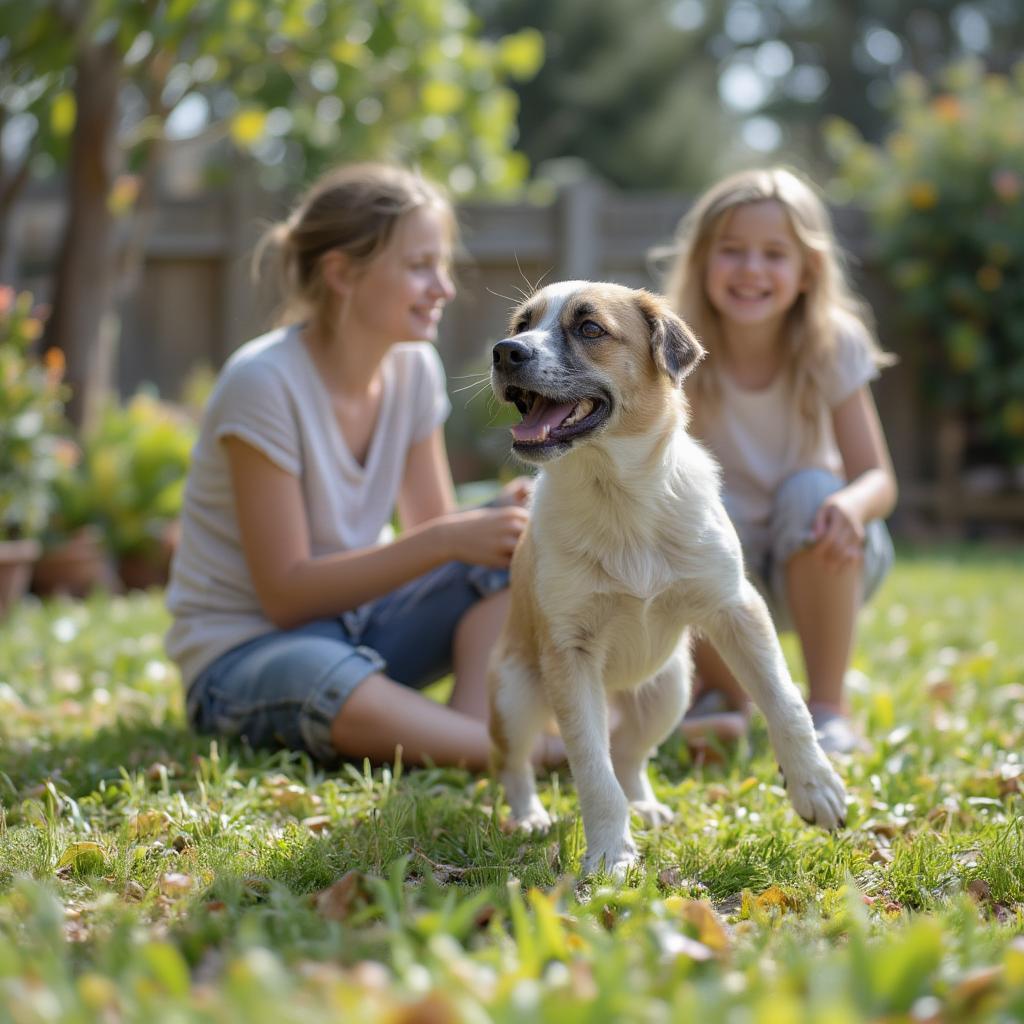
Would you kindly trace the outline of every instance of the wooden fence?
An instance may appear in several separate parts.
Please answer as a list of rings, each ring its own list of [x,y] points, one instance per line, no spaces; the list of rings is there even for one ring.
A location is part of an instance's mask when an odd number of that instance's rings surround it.
[[[588,278],[658,288],[648,255],[655,246],[667,244],[687,203],[679,195],[620,193],[584,179],[563,189],[549,205],[465,203],[459,210],[463,249],[457,262],[458,296],[446,313],[439,342],[455,404],[450,443],[457,478],[472,478],[504,442],[499,431],[487,431],[487,413],[467,403],[472,392],[458,392],[472,371],[485,369],[491,343],[500,337],[518,289],[546,280]],[[148,243],[141,285],[122,305],[117,385],[126,394],[143,381],[153,382],[164,396],[176,397],[187,374],[199,363],[216,368],[238,345],[266,328],[277,298],[250,281],[249,258],[263,225],[287,212],[283,199],[262,192],[244,172],[228,188],[185,199],[165,199]],[[917,351],[891,329],[894,298],[872,268],[864,219],[854,210],[836,214],[837,233],[851,255],[856,284],[874,305],[883,346],[901,356],[901,363],[885,372],[874,389],[901,484],[900,506],[892,522],[897,532],[914,535],[1016,532],[1024,522],[1024,493],[989,493],[963,465],[962,428],[927,412],[920,398]],[[0,279],[14,280],[46,299],[61,220],[61,203],[57,196],[37,195],[22,203],[14,223],[14,246]],[[473,400],[483,409],[486,395]]]

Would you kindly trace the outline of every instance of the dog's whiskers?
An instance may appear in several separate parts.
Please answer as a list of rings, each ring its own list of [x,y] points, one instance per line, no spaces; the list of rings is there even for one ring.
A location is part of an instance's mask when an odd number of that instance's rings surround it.
[[[475,388],[484,383],[489,383],[490,379],[490,373],[486,374],[483,374],[473,379],[467,384],[453,390],[452,393],[457,394]]]
[[[468,397],[465,404],[467,406],[480,395],[490,391],[490,386],[489,381],[482,381],[478,388],[473,394]]]
[[[520,300],[514,297],[498,292],[487,286],[487,292],[508,302],[514,304],[518,304]]]

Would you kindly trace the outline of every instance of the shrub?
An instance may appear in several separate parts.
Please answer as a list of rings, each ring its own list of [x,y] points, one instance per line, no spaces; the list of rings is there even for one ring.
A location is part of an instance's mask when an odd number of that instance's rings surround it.
[[[83,439],[82,473],[86,484],[83,490],[74,492],[92,505],[94,518],[106,529],[111,550],[115,556],[148,555],[161,547],[167,529],[180,514],[186,475],[196,432],[193,422],[178,410],[145,392],[138,392],[126,405],[110,404],[104,408],[96,424]]]
[[[58,472],[63,451],[61,436],[65,391],[62,380],[64,366],[61,352],[52,350],[41,360],[32,353],[42,329],[42,319],[28,292],[16,295],[10,287],[0,286],[0,540],[38,537],[46,526],[53,500],[51,483]]]
[[[869,145],[844,121],[831,122],[827,139],[840,168],[833,189],[837,200],[855,201],[867,210],[875,233],[879,262],[900,294],[898,317],[925,354],[923,388],[932,406],[961,417],[968,431],[969,456],[1009,465],[1024,461],[1024,62],[1009,76],[986,74],[978,63],[966,62],[947,69],[932,88],[916,75],[904,78],[896,91],[894,130],[881,146]]]

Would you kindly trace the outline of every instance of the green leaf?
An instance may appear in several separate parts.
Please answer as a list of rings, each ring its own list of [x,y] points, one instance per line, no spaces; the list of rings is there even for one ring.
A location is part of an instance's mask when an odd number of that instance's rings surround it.
[[[189,991],[189,973],[187,964],[177,949],[168,942],[152,942],[142,948],[142,957],[152,976],[166,991],[169,995],[179,998],[185,997]]]
[[[59,137],[70,135],[76,122],[77,110],[75,96],[69,91],[62,91],[53,98],[50,108],[50,126],[53,133]]]
[[[498,46],[500,67],[514,79],[522,81],[533,77],[543,64],[545,51],[543,36],[537,29],[527,28],[516,33],[503,37]]]

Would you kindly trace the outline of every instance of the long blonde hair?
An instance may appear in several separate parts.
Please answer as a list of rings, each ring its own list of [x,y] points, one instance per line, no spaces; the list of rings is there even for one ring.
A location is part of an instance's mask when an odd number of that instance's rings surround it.
[[[328,323],[333,311],[332,300],[320,273],[322,256],[333,250],[343,252],[356,264],[368,264],[389,243],[401,218],[420,207],[433,206],[445,212],[452,245],[458,236],[454,212],[442,189],[413,170],[385,163],[361,163],[342,166],[327,173],[311,186],[288,217],[266,230],[253,255],[253,277],[263,279],[267,252],[274,251],[273,268],[283,300],[275,319],[279,326],[310,319],[321,337],[330,337]]]
[[[693,406],[696,432],[721,396],[715,353],[721,350],[721,318],[709,301],[705,285],[709,250],[726,216],[738,207],[771,200],[781,205],[803,253],[808,284],[788,312],[784,330],[783,368],[789,379],[795,401],[808,428],[808,444],[816,441],[820,423],[820,374],[836,351],[838,333],[860,327],[877,366],[889,365],[895,359],[880,348],[875,336],[870,308],[850,287],[845,268],[845,258],[836,238],[827,207],[812,184],[796,172],[783,166],[737,172],[709,188],[680,221],[663,290],[670,302],[695,331],[708,352],[703,366],[687,381],[687,392]]]

